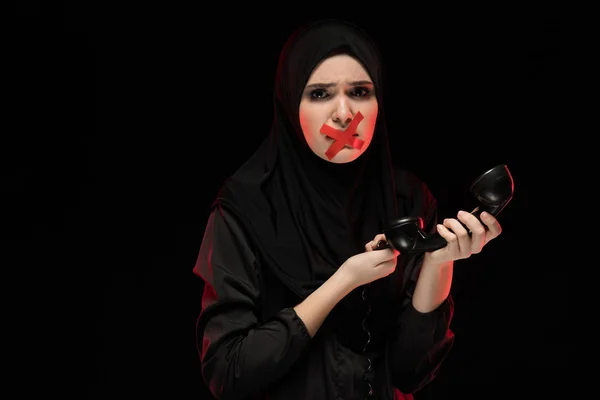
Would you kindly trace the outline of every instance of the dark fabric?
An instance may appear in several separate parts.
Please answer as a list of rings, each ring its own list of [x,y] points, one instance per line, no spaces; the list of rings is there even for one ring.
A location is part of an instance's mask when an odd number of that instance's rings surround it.
[[[339,22],[321,22],[298,33],[285,45],[280,57],[276,76],[274,118],[272,128],[266,140],[250,160],[226,182],[215,203],[238,216],[273,270],[303,299],[319,286],[349,257],[364,250],[364,244],[381,231],[385,222],[398,214],[394,184],[383,111],[381,62],[375,46],[354,26]],[[348,52],[362,62],[373,81],[379,105],[379,115],[373,140],[365,153],[352,163],[342,164],[331,163],[315,155],[305,141],[299,123],[299,107],[302,91],[313,69],[327,56],[341,51]]]
[[[295,400],[342,400],[365,399],[369,389],[364,377],[368,378],[377,400],[413,399],[412,394],[435,377],[454,340],[450,327],[454,303],[450,297],[435,311],[424,314],[416,311],[409,300],[411,295],[400,290],[399,282],[404,276],[399,269],[391,275],[370,287],[364,305],[353,312],[359,319],[350,319],[334,310],[311,340],[303,323],[293,311],[298,298],[269,268],[262,265],[237,219],[222,209],[215,209],[209,218],[194,272],[204,280],[205,287],[202,299],[202,312],[198,320],[197,332],[203,379],[216,399]],[[418,274],[418,257],[405,260],[407,268],[407,288],[413,287]],[[365,341],[362,323],[363,318],[372,337],[372,343],[366,352],[362,351]],[[365,305],[371,305],[370,318],[366,318]],[[359,297],[363,290],[354,292]],[[355,337],[362,338],[353,343]],[[370,361],[373,367],[368,371]]]

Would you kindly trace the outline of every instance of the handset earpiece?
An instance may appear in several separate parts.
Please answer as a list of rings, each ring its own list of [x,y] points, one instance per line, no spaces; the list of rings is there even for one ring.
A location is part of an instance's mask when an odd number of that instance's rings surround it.
[[[377,248],[392,247],[401,253],[411,253],[430,252],[442,248],[447,245],[446,240],[437,233],[428,235],[423,231],[424,227],[423,219],[419,217],[404,217],[390,221],[383,231],[388,243],[382,242],[378,243]],[[514,182],[511,174],[506,165],[498,165],[479,176],[470,186],[470,191],[478,201],[479,205],[472,213],[479,219],[481,212],[485,211],[495,216],[499,214],[513,198],[514,190]]]
[[[498,165],[479,176],[470,186],[470,191],[475,197],[479,204],[477,208],[473,213],[478,217],[484,211],[496,216],[501,212],[512,199],[514,194],[514,181],[511,173],[506,165]]]

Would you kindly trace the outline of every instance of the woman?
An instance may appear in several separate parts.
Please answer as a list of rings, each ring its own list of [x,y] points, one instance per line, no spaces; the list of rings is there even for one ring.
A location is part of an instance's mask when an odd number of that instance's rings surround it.
[[[425,185],[408,171],[391,166],[383,109],[381,60],[375,46],[363,32],[347,22],[327,20],[311,24],[292,35],[281,52],[276,76],[274,119],[269,136],[252,157],[224,184],[213,204],[194,272],[206,282],[197,331],[203,378],[217,399],[407,399],[435,377],[454,340],[450,327],[453,309],[450,290],[453,262],[479,252],[486,243],[500,234],[500,226],[495,218],[485,212],[481,217],[487,228],[472,215],[464,212],[437,225],[436,202]],[[384,225],[391,217],[422,216],[430,233],[437,231],[449,242],[443,249],[420,255],[405,255],[388,248],[376,249]],[[469,236],[461,222],[473,233]]]

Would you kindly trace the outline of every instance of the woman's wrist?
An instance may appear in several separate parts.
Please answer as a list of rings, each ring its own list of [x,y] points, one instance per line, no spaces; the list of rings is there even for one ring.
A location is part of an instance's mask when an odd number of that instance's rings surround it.
[[[454,261],[443,261],[435,260],[431,253],[427,252],[424,256],[421,269],[434,269],[439,270],[453,267]]]
[[[354,290],[358,286],[355,281],[351,273],[341,266],[331,277],[330,280],[332,285],[339,288],[340,292],[347,294]]]

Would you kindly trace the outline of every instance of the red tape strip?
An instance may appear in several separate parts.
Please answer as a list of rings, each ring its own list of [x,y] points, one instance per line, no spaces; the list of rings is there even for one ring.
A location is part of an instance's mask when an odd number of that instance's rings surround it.
[[[358,112],[347,128],[341,131],[324,124],[319,132],[334,139],[334,141],[325,154],[328,158],[330,160],[341,151],[344,147],[346,145],[350,146],[356,149],[361,149],[364,144],[363,140],[353,137],[359,124],[364,118],[362,114]]]

